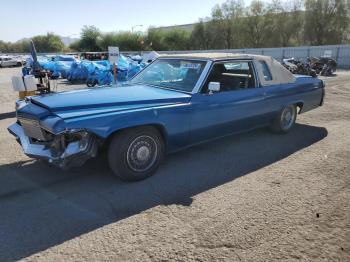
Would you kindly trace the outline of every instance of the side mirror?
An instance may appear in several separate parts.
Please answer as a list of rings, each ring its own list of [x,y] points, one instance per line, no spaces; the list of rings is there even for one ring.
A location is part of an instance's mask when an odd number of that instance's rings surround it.
[[[209,82],[208,87],[209,93],[211,94],[215,92],[219,92],[220,90],[220,82]]]

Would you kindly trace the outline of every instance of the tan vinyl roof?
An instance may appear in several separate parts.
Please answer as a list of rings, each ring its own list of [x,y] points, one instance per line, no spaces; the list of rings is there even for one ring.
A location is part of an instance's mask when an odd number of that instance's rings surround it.
[[[189,58],[208,59],[224,59],[228,58],[241,59],[250,59],[262,57],[267,57],[265,56],[249,54],[229,53],[187,53],[185,54],[162,54],[161,57],[178,58],[182,58],[184,57]]]
[[[270,56],[258,55],[252,54],[218,53],[188,53],[186,54],[177,54],[161,55],[160,58],[188,58],[212,60],[235,59],[252,59],[255,65],[255,67],[259,76],[260,83],[264,86],[274,85],[277,84],[281,84],[294,83],[296,80],[294,75],[290,72],[276,60]],[[266,63],[272,76],[272,80],[265,80],[264,75],[263,68],[261,63],[259,63],[263,61]]]

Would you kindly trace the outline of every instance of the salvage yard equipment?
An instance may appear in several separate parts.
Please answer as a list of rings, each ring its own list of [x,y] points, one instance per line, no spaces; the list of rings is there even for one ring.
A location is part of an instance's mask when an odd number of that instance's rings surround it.
[[[318,75],[326,76],[330,76],[333,75],[337,68],[337,64],[335,60],[331,58],[325,57],[312,57],[307,59],[307,63],[300,60],[293,58],[289,58],[283,59],[282,64],[285,67],[292,73],[294,74],[309,75],[315,77]]]
[[[23,99],[27,96],[30,96],[35,95],[35,91],[37,90],[37,82],[33,75],[28,75],[26,76],[13,76],[12,79],[12,85],[15,92],[16,90],[19,94],[19,99]]]
[[[30,72],[22,71],[32,75],[40,81],[37,85],[37,91],[42,94],[51,92],[50,87],[50,83],[49,79],[51,76],[50,72],[47,71],[43,69],[38,61],[37,57],[37,53],[35,47],[35,46],[32,40],[30,40],[30,47],[32,59],[33,59],[31,68]]]
[[[50,73],[42,68],[38,62],[37,55],[34,44],[31,40],[30,42],[30,46],[32,59],[28,59],[32,61],[22,68],[22,76],[13,76],[12,79],[13,90],[19,92],[19,98],[22,99],[28,96],[31,96],[37,94],[41,94],[50,93],[50,80],[49,82]]]
[[[327,57],[318,57],[320,58],[315,57],[311,57],[308,61],[309,62],[312,69],[316,71],[316,73],[321,75],[324,76],[329,76],[333,75],[337,68],[337,64],[335,60],[331,58]]]
[[[80,59],[83,60],[95,61],[104,60],[108,60],[108,52],[83,52],[82,54],[81,52]]]
[[[294,58],[289,58],[287,59],[283,59],[282,65],[288,69],[292,74],[309,75],[309,76],[316,77],[317,75],[316,71],[313,69],[312,68],[309,62],[305,63],[300,60],[298,60]]]

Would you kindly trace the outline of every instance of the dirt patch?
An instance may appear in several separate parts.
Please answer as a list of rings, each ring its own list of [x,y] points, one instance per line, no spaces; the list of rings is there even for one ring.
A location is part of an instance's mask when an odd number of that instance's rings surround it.
[[[222,139],[169,156],[156,175],[148,180],[135,183],[123,183],[112,176],[103,155],[89,162],[82,168],[66,172],[49,167],[39,161],[33,161],[23,155],[20,148],[5,128],[14,121],[14,101],[17,95],[11,91],[10,78],[19,69],[0,69],[0,257],[3,262],[21,259],[32,261],[114,260],[151,261],[172,260],[187,261],[191,260],[210,261],[216,260],[233,261],[350,261],[350,138],[349,134],[350,124],[350,72],[341,72],[335,77],[325,79],[327,86],[327,97],[323,107],[300,116],[296,127],[291,133],[281,136],[274,135],[263,129]],[[71,88],[61,84],[63,89]]]

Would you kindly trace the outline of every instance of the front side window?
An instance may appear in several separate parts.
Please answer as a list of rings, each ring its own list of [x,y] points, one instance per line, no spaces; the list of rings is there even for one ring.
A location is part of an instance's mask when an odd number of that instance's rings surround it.
[[[181,91],[192,92],[207,62],[187,59],[158,59],[147,67],[132,79],[129,83],[136,84],[143,84],[157,86],[162,88],[166,88],[173,89]]]
[[[268,67],[265,61],[259,61],[264,77],[265,81],[270,81],[272,80],[272,76]]]
[[[202,93],[208,93],[208,86],[210,82],[216,82],[220,83],[220,92],[235,91],[241,90],[249,88],[255,88],[255,82],[254,73],[252,65],[252,62],[248,61],[230,61],[226,62],[216,62],[213,66],[210,72],[206,82],[202,90]]]

